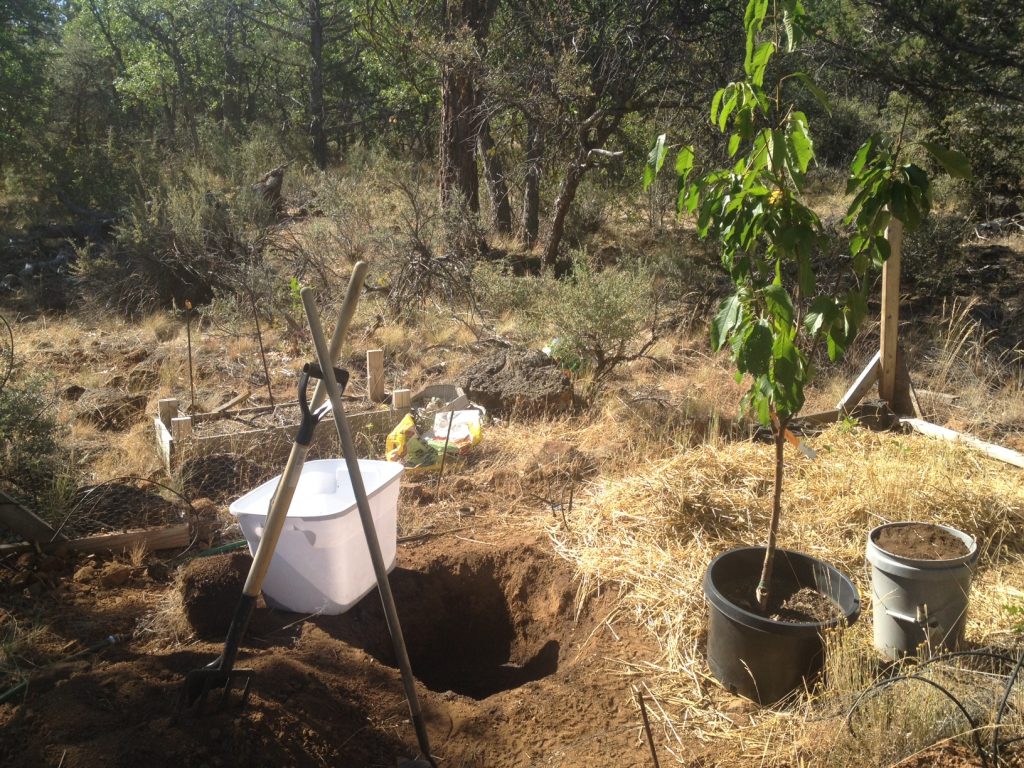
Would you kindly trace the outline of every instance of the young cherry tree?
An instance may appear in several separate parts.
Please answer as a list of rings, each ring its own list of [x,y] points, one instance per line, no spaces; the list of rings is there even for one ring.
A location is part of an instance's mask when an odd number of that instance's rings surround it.
[[[682,147],[674,162],[679,184],[677,210],[696,215],[699,236],[716,241],[734,290],[722,303],[711,325],[712,349],[727,349],[736,366],[738,382],[747,376],[750,384],[741,404],[773,432],[775,452],[774,495],[763,570],[755,592],[759,609],[767,610],[781,508],[786,427],[804,404],[804,390],[812,372],[807,352],[823,338],[832,361],[842,357],[867,310],[865,275],[890,255],[885,230],[894,217],[913,229],[930,210],[928,174],[904,158],[902,135],[893,142],[873,135],[859,148],[852,165],[847,193],[853,196],[845,221],[855,229],[848,265],[852,288],[841,292],[819,283],[814,261],[825,249],[826,234],[819,219],[803,198],[806,175],[815,155],[807,115],[798,109],[794,97],[813,97],[828,111],[827,97],[804,71],[781,72],[786,56],[798,49],[807,17],[801,0],[749,0],[745,14],[745,77],[718,90],[711,101],[710,118],[728,138],[729,165],[696,175],[693,147]],[[967,172],[961,155],[923,141],[924,145],[951,174],[963,175]],[[668,151],[664,133],[652,148],[644,176],[645,188],[662,168]]]

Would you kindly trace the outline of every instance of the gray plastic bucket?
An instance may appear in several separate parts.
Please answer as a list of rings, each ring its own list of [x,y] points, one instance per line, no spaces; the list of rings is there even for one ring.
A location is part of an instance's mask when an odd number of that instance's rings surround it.
[[[934,525],[964,542],[968,550],[963,556],[945,560],[920,560],[898,556],[879,547],[875,541],[880,532],[886,528],[919,523],[897,522],[877,527],[868,534],[866,557],[872,568],[871,579],[873,615],[874,645],[886,658],[893,660],[914,652],[925,642],[934,649],[955,650],[963,638],[971,581],[979,552],[976,538],[948,526]]]

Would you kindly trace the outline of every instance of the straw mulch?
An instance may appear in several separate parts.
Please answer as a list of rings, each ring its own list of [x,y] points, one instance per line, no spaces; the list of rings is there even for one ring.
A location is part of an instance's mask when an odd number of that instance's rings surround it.
[[[808,718],[820,718],[829,691],[773,710],[740,706],[711,679],[704,656],[706,614],[701,583],[706,566],[716,554],[732,545],[763,543],[770,514],[774,463],[772,445],[752,442],[717,443],[684,449],[670,458],[635,466],[635,473],[620,479],[600,481],[572,509],[568,529],[552,527],[551,535],[560,553],[576,564],[583,580],[582,594],[599,584],[617,583],[623,586],[622,611],[648,628],[660,644],[661,657],[628,668],[651,693],[660,722],[660,744],[680,758],[693,754],[694,742],[729,749],[733,759],[760,764],[829,764],[827,741],[804,747]],[[834,675],[837,685],[858,685],[871,680],[870,596],[864,554],[867,531],[881,523],[909,519],[949,524],[978,537],[982,544],[980,567],[973,586],[967,639],[983,644],[1015,623],[1005,606],[1021,602],[1021,593],[1008,584],[1022,584],[1024,542],[1019,533],[1024,517],[1024,477],[1018,469],[990,460],[959,446],[912,435],[879,434],[840,424],[809,441],[819,456],[811,461],[787,447],[780,546],[826,559],[854,578],[862,595],[864,615],[856,629],[846,632],[844,659],[860,658],[863,674]],[[830,729],[839,734],[841,721]]]

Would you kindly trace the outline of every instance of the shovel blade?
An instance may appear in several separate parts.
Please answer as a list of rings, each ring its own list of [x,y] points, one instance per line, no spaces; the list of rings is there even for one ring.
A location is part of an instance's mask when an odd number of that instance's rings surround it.
[[[187,711],[200,717],[206,710],[206,705],[211,693],[221,690],[217,708],[224,709],[236,706],[240,709],[246,705],[250,691],[253,672],[251,669],[237,669],[225,670],[218,667],[207,667],[190,671],[186,677],[178,710]],[[236,705],[232,703],[234,689],[241,688]]]

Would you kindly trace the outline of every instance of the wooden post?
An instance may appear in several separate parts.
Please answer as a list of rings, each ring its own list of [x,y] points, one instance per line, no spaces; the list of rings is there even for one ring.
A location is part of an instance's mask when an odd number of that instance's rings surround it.
[[[407,389],[395,389],[392,394],[392,408],[395,412],[404,413],[411,410],[411,390]]]
[[[172,439],[176,442],[180,442],[190,437],[192,433],[192,418],[187,417],[176,417],[171,420],[171,433]]]
[[[836,406],[837,410],[849,413],[857,406],[871,387],[878,379],[881,352],[874,355],[858,377],[850,387]]]
[[[376,349],[374,350],[368,350],[366,355],[367,365],[367,390],[369,399],[373,402],[382,402],[385,398],[384,357],[384,350]]]
[[[172,418],[179,416],[179,401],[174,398],[167,398],[158,400],[158,412],[159,418],[166,428],[170,430]]]
[[[890,255],[883,267],[881,302],[881,324],[879,390],[880,397],[896,411],[896,383],[898,367],[897,357],[900,290],[900,273],[903,230],[903,224],[900,220],[892,218],[886,234],[890,248]]]

